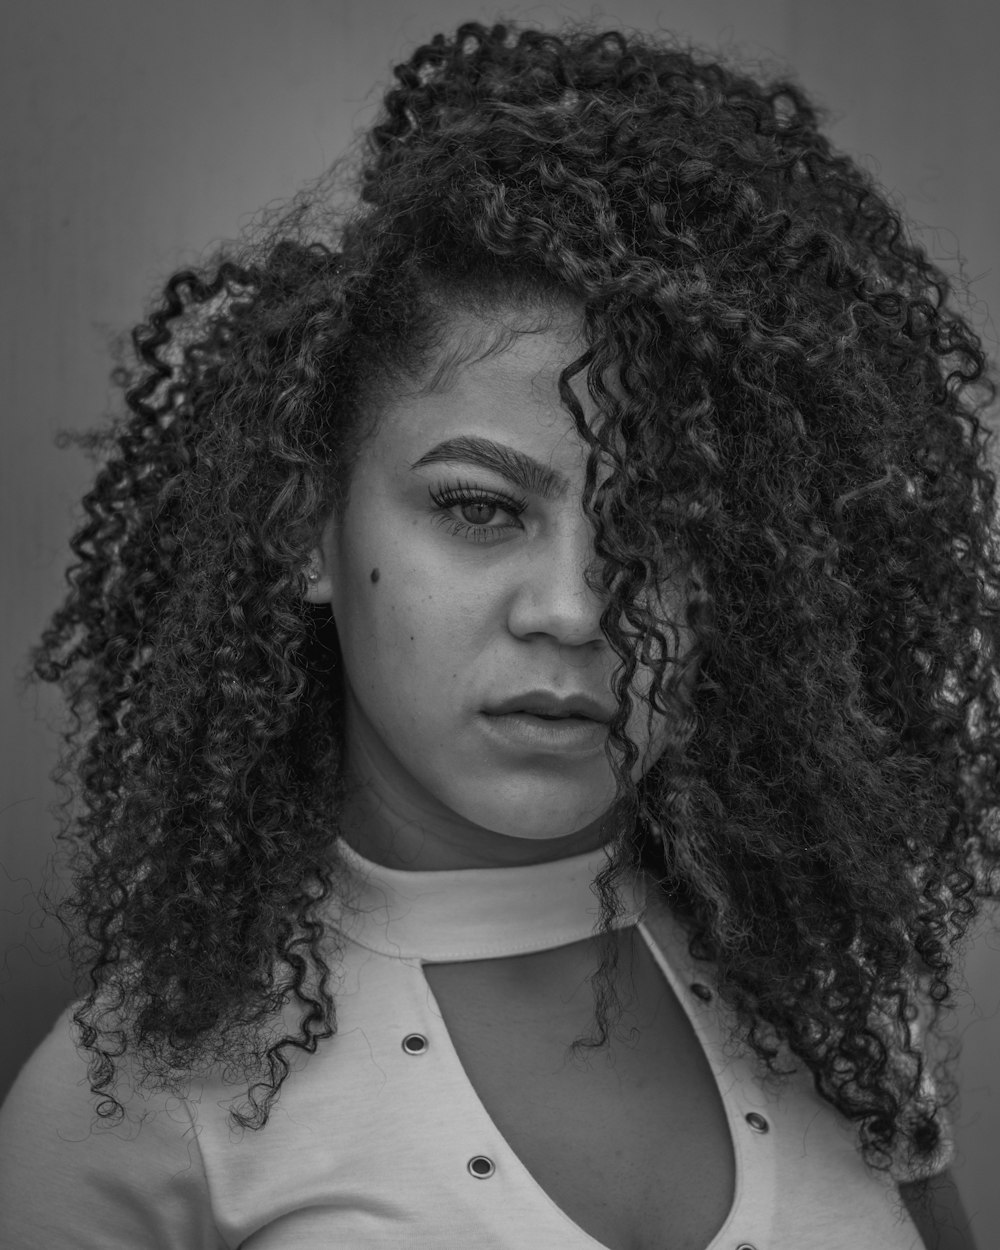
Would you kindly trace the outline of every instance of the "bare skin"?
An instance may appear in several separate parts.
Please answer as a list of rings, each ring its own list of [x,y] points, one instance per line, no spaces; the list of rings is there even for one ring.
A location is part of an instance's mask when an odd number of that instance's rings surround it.
[[[607,1049],[567,1058],[567,1046],[590,1028],[595,1004],[587,978],[598,960],[592,940],[528,956],[423,966],[457,1053],[474,1089],[511,1148],[549,1197],[577,1224],[609,1250],[664,1250],[664,1229],[670,1229],[670,1250],[704,1250],[725,1221],[734,1200],[735,1162],[727,1120],[716,1082],[688,1019],[637,930],[620,930],[620,994],[627,1009]]]

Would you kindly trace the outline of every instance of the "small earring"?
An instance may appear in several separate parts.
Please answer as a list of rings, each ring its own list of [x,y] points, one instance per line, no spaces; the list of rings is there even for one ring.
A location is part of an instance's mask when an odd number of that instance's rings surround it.
[[[320,573],[313,571],[308,574],[308,581],[312,583],[318,582],[320,578]]]

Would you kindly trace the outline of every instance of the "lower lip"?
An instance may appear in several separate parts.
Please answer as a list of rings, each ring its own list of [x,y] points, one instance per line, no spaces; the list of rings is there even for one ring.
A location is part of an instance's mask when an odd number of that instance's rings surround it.
[[[491,733],[511,745],[529,750],[563,754],[597,754],[603,751],[607,735],[607,726],[603,723],[582,717],[546,718],[522,712],[498,715],[483,714],[483,719]]]

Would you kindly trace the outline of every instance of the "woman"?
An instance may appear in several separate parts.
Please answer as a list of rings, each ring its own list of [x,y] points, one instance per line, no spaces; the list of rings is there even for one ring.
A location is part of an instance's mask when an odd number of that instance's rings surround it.
[[[71,820],[75,885],[65,904],[87,990],[25,1067],[4,1108],[0,1231],[11,1246],[690,1247],[893,1247],[970,1245],[948,1176],[950,1072],[933,1045],[959,941],[996,883],[998,564],[992,533],[995,484],[978,415],[994,397],[979,340],[947,303],[948,287],[869,178],[820,135],[814,108],[794,84],[761,82],[663,41],[567,27],[559,36],[471,23],[418,49],[399,69],[356,175],[359,203],[338,210],[333,178],[300,198],[262,241],[175,276],[136,339],[125,419],[99,441],[106,455],[73,545],[70,591],[34,656],[38,677],[64,683],[76,728],[68,740],[82,808]]]

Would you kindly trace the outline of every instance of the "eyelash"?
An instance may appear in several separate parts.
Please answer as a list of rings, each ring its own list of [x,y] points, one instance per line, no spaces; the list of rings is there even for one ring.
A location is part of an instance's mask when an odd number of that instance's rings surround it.
[[[430,489],[429,496],[438,510],[435,520],[451,534],[475,542],[488,542],[500,534],[520,527],[519,523],[500,525],[491,524],[473,525],[452,514],[451,509],[463,506],[494,506],[508,512],[516,520],[526,508],[528,501],[524,498],[519,499],[499,491],[485,489],[461,482],[451,486]]]

